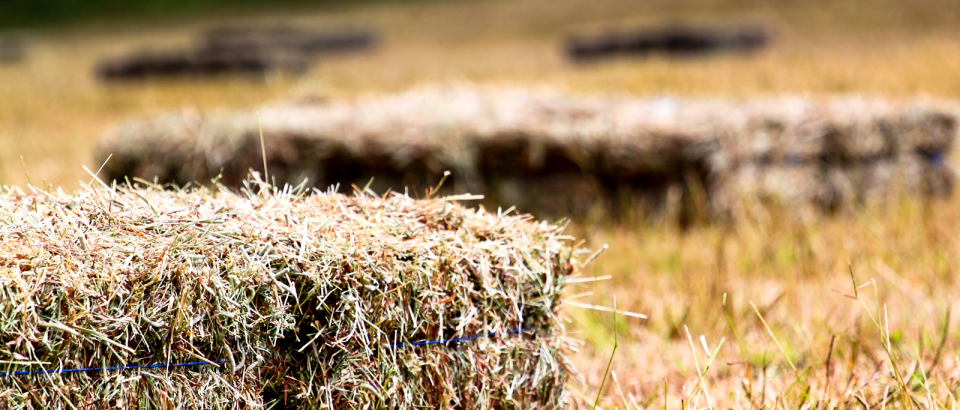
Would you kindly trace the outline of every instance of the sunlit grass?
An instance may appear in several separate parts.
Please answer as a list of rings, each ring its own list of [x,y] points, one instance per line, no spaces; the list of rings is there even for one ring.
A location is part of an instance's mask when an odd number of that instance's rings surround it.
[[[688,326],[695,338],[703,334],[710,347],[726,339],[716,364],[706,377],[719,407],[776,407],[801,408],[801,401],[860,406],[858,393],[872,406],[886,387],[896,394],[898,386],[892,363],[896,363],[914,400],[938,406],[954,406],[958,385],[956,315],[945,324],[949,310],[956,305],[957,281],[954,268],[960,260],[960,243],[952,229],[958,221],[957,200],[924,206],[911,202],[886,210],[875,209],[838,217],[805,222],[779,211],[774,219],[742,220],[730,227],[703,226],[682,233],[661,227],[644,226],[600,231],[582,229],[593,244],[609,243],[612,248],[589,268],[592,275],[613,275],[612,280],[590,283],[593,296],[577,299],[589,303],[608,303],[615,297],[622,309],[649,314],[649,320],[629,320],[629,335],[620,335],[622,352],[614,367],[624,390],[638,397],[658,397],[651,406],[662,406],[662,384],[666,377],[671,399],[676,405],[698,380],[683,326]],[[609,315],[573,311],[571,330],[588,345],[577,357],[590,386],[596,386],[610,343]],[[724,299],[743,344],[742,352],[724,312]],[[606,406],[625,406],[608,387]],[[850,268],[860,288],[855,300]],[[831,356],[831,378],[826,377],[826,357]],[[769,326],[769,332],[750,303],[754,304]],[[893,409],[908,404],[895,398]],[[883,349],[888,338],[891,352]],[[883,324],[877,330],[873,319]]]

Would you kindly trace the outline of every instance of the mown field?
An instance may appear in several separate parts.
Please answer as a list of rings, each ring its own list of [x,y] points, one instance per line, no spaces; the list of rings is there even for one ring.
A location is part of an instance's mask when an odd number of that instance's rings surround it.
[[[95,140],[105,127],[125,117],[149,115],[176,109],[212,110],[221,107],[252,107],[269,100],[314,97],[348,97],[368,92],[393,91],[428,82],[462,81],[548,84],[574,91],[747,97],[752,95],[854,93],[900,97],[923,95],[960,98],[960,4],[949,1],[710,1],[542,0],[496,1],[492,0],[331,6],[276,11],[265,15],[219,13],[169,20],[87,24],[35,32],[29,61],[0,67],[0,183],[25,186],[28,178],[72,189],[88,177],[81,165],[91,167]],[[612,314],[566,306],[571,336],[585,343],[571,358],[583,375],[570,385],[581,407],[592,405],[599,390],[602,408],[809,408],[813,406],[853,408],[954,408],[960,390],[959,315],[951,315],[960,293],[955,267],[960,263],[960,199],[929,203],[908,199],[882,209],[850,210],[834,217],[802,218],[792,209],[760,205],[732,225],[707,225],[680,232],[668,220],[628,224],[573,225],[570,230],[595,249],[606,243],[611,248],[586,268],[584,277],[611,277],[570,288],[571,300],[647,314],[647,320],[619,316],[617,338]],[[219,23],[281,21],[320,27],[373,27],[382,34],[382,45],[373,52],[325,59],[303,77],[270,77],[259,81],[226,78],[213,81],[156,81],[136,86],[97,84],[90,72],[98,58],[145,46],[161,47],[185,43],[198,30]],[[732,22],[768,22],[776,36],[771,49],[752,56],[718,56],[705,59],[620,59],[599,64],[573,65],[562,58],[562,41],[568,34],[597,32],[607,28],[679,22]],[[610,357],[616,377],[603,379]]]

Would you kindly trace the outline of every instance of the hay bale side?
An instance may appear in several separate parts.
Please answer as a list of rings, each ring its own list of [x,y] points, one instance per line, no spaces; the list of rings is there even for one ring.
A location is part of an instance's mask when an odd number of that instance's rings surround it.
[[[580,100],[549,90],[450,87],[421,89],[393,95],[361,98],[355,101],[333,101],[320,105],[279,104],[260,109],[270,175],[280,183],[300,184],[306,176],[312,186],[324,188],[337,183],[345,190],[351,185],[364,186],[373,178],[371,186],[377,193],[389,189],[419,195],[438,185],[444,171],[453,172],[440,193],[478,193],[488,198],[484,203],[490,207],[519,205],[521,210],[564,216],[570,209],[565,206],[539,207],[535,201],[520,201],[515,192],[528,192],[544,179],[580,181],[569,185],[580,188],[553,192],[551,204],[571,204],[580,212],[604,203],[624,180],[657,183],[678,180],[672,176],[680,164],[704,162],[706,150],[687,147],[687,142],[697,142],[700,135],[650,128],[618,109],[618,100]],[[223,182],[236,187],[248,170],[263,168],[258,129],[251,113],[223,113],[198,117],[173,115],[124,125],[100,141],[99,156],[120,155],[106,164],[105,177],[118,180],[133,176],[180,184],[213,179],[223,169]]]
[[[378,403],[401,409],[421,407],[472,407],[520,408],[560,406],[564,400],[563,333],[557,313],[566,278],[573,271],[572,250],[560,227],[535,223],[527,217],[499,217],[443,199],[420,201],[398,195],[380,197],[278,191],[259,185],[260,194],[234,194],[225,189],[165,190],[155,187],[86,190],[74,195],[40,192],[28,195],[8,187],[0,198],[0,303],[5,314],[0,318],[1,372],[213,361],[220,365],[1,377],[3,408],[70,408],[79,404],[167,408],[361,408]],[[398,345],[490,333],[500,335],[468,342],[429,346]],[[529,329],[520,334],[502,334],[512,329]]]

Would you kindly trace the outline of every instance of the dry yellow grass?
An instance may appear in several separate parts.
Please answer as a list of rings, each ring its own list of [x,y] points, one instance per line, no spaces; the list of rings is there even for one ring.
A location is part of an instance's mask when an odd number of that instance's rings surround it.
[[[609,305],[615,297],[619,308],[649,314],[647,321],[621,317],[620,346],[614,368],[628,404],[632,395],[643,408],[663,408],[664,381],[668,384],[670,409],[679,407],[683,397],[689,398],[699,378],[685,330],[689,328],[701,369],[707,359],[699,338],[703,334],[711,350],[726,339],[706,377],[713,403],[722,408],[799,408],[826,399],[819,408],[861,407],[858,396],[877,409],[885,390],[893,397],[900,391],[890,363],[896,363],[915,399],[927,408],[954,407],[960,381],[956,316],[958,284],[955,267],[960,263],[960,243],[955,227],[960,218],[958,201],[925,205],[908,202],[888,210],[876,209],[842,218],[803,222],[787,209],[758,208],[751,218],[731,227],[708,227],[681,233],[664,226],[583,231],[593,243],[609,243],[612,248],[593,265],[593,275],[613,277],[570,293],[593,292],[577,301]],[[586,346],[577,358],[588,386],[574,385],[581,390],[595,393],[612,346],[612,319],[609,313],[569,310]],[[606,407],[635,408],[622,402],[614,385],[604,390]],[[897,360],[891,361],[880,342],[888,335]],[[775,342],[750,303],[756,304],[779,343]],[[860,302],[854,299],[850,268],[858,282]],[[742,346],[726,318],[724,308],[729,310]],[[882,333],[871,323],[871,315],[883,321]],[[827,358],[832,376],[827,379]],[[890,408],[907,407],[900,402]]]
[[[129,115],[149,115],[179,107],[253,107],[269,99],[314,95],[348,96],[369,91],[394,91],[420,83],[455,80],[547,83],[577,91],[625,91],[638,94],[724,95],[860,93],[899,97],[921,94],[960,98],[960,10],[953,1],[718,1],[536,0],[397,3],[241,16],[244,21],[285,20],[327,26],[369,26],[379,29],[385,41],[374,53],[324,60],[304,78],[270,78],[258,83],[227,79],[210,82],[157,82],[135,87],[98,85],[89,72],[98,57],[148,44],[165,45],[187,41],[190,34],[225,16],[161,22],[77,26],[38,33],[30,62],[0,67],[0,183],[25,185],[20,154],[32,179],[76,188],[82,163],[91,167],[93,142],[105,126]],[[580,227],[578,234],[595,247],[608,242],[612,248],[591,266],[592,274],[613,276],[610,280],[585,284],[591,294],[575,300],[610,306],[615,295],[620,308],[649,314],[647,321],[621,317],[620,342],[613,368],[617,374],[602,392],[602,408],[681,408],[681,397],[698,397],[682,407],[801,408],[825,398],[839,407],[880,407],[884,395],[900,398],[903,385],[918,402],[954,406],[958,392],[957,319],[950,319],[945,346],[936,358],[948,310],[957,303],[960,250],[960,199],[934,204],[910,203],[829,219],[799,221],[787,209],[759,208],[732,227],[709,226],[680,233],[664,224],[635,227]],[[561,57],[561,42],[567,33],[677,21],[732,21],[770,21],[777,35],[772,49],[750,57],[722,56],[705,59],[620,59],[597,65],[572,66]],[[572,384],[592,404],[612,347],[612,319],[609,314],[569,308],[571,327],[586,344],[575,356],[587,385]],[[705,378],[710,401],[692,393],[699,380],[696,368],[706,365],[700,334],[712,350],[725,341]],[[844,295],[854,292],[847,264],[853,269],[863,304]],[[723,311],[724,296],[740,339],[738,343]],[[880,335],[889,336],[893,362],[883,348]],[[698,361],[694,362],[684,326],[689,327]],[[889,408],[911,408],[910,402],[897,399]],[[770,327],[770,333],[750,305],[753,301]],[[869,316],[884,318],[881,330],[874,328]]]

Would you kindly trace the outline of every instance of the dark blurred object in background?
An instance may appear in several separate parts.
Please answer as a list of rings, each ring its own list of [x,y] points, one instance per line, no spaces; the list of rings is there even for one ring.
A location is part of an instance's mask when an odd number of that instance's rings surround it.
[[[153,77],[186,77],[197,78],[230,74],[261,76],[272,73],[300,73],[309,68],[313,58],[322,54],[370,49],[376,43],[376,36],[370,31],[350,30],[318,32],[280,26],[268,28],[221,28],[208,31],[199,36],[193,46],[184,50],[161,52],[140,52],[122,57],[103,60],[95,69],[97,77],[102,80],[142,80]]]
[[[235,50],[282,50],[299,53],[306,56],[337,52],[361,51],[373,47],[376,41],[376,37],[372,32],[359,30],[349,30],[322,32],[305,30],[296,28],[280,26],[268,28],[235,27],[214,29],[203,34],[200,47],[205,50],[220,52],[231,52]]]
[[[15,35],[6,35],[0,34],[0,64],[7,63],[13,63],[21,61],[26,57],[27,42],[22,37]]]
[[[660,54],[678,56],[696,56],[723,51],[732,51],[745,52],[758,50],[766,46],[770,41],[770,32],[762,26],[747,26],[723,29],[715,28],[699,28],[687,26],[672,26],[664,28],[628,33],[613,33],[595,37],[574,37],[567,41],[566,53],[569,59],[583,61],[622,55],[646,56],[653,54]]]
[[[231,74],[247,75],[258,77],[272,73],[301,73],[309,67],[307,61],[299,56],[282,53],[274,53],[255,50],[233,50],[229,52],[212,52],[208,50],[185,50],[187,51],[142,52],[122,57],[102,61],[95,70],[97,78],[107,81],[113,80],[134,81],[158,77],[183,77],[198,78]]]

